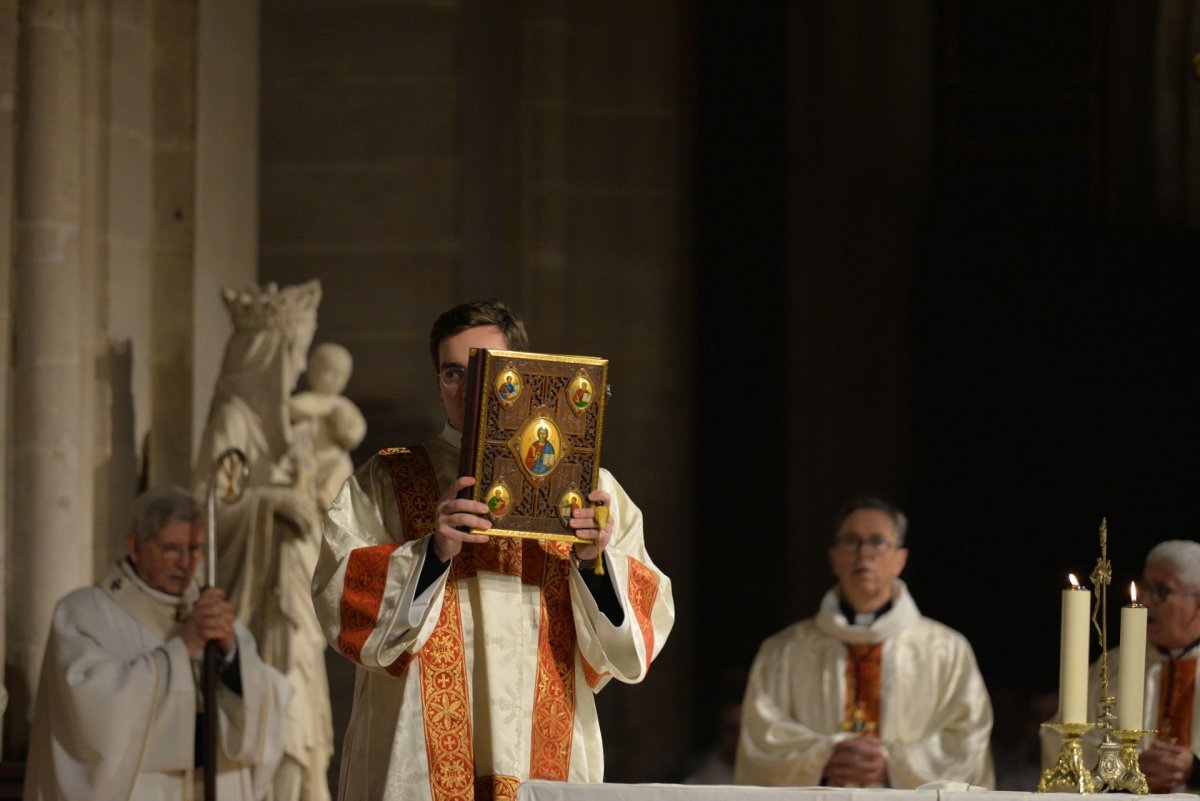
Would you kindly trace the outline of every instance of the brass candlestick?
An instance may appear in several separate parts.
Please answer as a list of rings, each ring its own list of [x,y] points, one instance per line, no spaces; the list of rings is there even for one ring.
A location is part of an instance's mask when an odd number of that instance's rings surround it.
[[[1117,699],[1110,693],[1107,639],[1107,590],[1112,578],[1111,564],[1107,557],[1107,540],[1108,536],[1106,519],[1102,518],[1099,531],[1101,547],[1101,556],[1090,577],[1097,591],[1096,608],[1093,618],[1101,643],[1099,714],[1096,723],[1096,728],[1103,733],[1094,774],[1099,792],[1125,792],[1137,794],[1148,794],[1148,786],[1138,761],[1138,743],[1148,732],[1137,730],[1125,730],[1117,728],[1115,715],[1112,710]]]
[[[1063,744],[1056,764],[1043,772],[1037,788],[1037,793],[1056,792],[1074,792],[1082,794],[1090,794],[1096,792],[1095,779],[1084,763],[1084,756],[1080,737],[1094,727],[1089,723],[1044,723],[1044,727],[1055,730],[1062,736]]]
[[[1143,730],[1132,730],[1114,729],[1113,734],[1120,744],[1114,742],[1111,747],[1107,740],[1101,747],[1101,755],[1095,774],[1098,792],[1120,792],[1136,794],[1148,794],[1148,783],[1141,771],[1138,759],[1138,743],[1142,738],[1156,732]]]
[[[1148,794],[1148,783],[1140,768],[1138,756],[1138,744],[1146,736],[1157,733],[1152,730],[1134,730],[1114,729],[1112,733],[1120,743],[1116,759],[1110,760],[1111,766],[1105,764],[1105,774],[1102,778],[1099,765],[1095,776],[1100,783],[1101,792],[1123,792],[1135,794]]]
[[[1112,566],[1107,554],[1107,521],[1102,519],[1099,529],[1101,554],[1090,576],[1095,594],[1092,621],[1100,646],[1098,713],[1095,723],[1081,724],[1048,723],[1042,725],[1061,733],[1063,743],[1058,760],[1054,766],[1043,773],[1037,789],[1039,793],[1058,791],[1085,793],[1106,792],[1148,793],[1148,785],[1138,763],[1138,743],[1144,737],[1155,732],[1119,729],[1113,709],[1117,700],[1110,692],[1107,639],[1107,590],[1112,578]],[[1102,738],[1094,773],[1084,765],[1082,735],[1094,729]]]

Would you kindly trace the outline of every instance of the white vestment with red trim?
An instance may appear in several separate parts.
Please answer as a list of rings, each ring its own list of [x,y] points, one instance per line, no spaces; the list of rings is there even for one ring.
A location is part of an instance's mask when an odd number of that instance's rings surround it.
[[[674,612],[670,581],[652,562],[644,547],[641,513],[609,473],[601,469],[597,487],[610,493],[614,536],[605,551],[608,574],[625,615],[616,626],[601,612],[581,575],[569,560],[570,544],[494,536],[486,545],[467,545],[432,586],[415,598],[439,496],[458,477],[458,433],[450,429],[420,448],[385,450],[358,469],[326,513],[324,544],[313,583],[315,608],[330,644],[358,665],[354,703],[341,757],[341,799],[513,799],[518,782],[530,778],[583,782],[603,781],[603,751],[593,695],[612,678],[631,684],[642,680],[673,626]]]
[[[888,786],[911,789],[928,782],[949,780],[992,788],[994,776],[989,744],[993,716],[989,697],[969,643],[960,633],[921,615],[902,581],[896,580],[891,610],[877,618],[870,626],[852,626],[840,609],[836,590],[826,594],[817,617],[797,622],[768,638],[761,646],[751,669],[742,710],[742,726],[735,770],[737,783],[779,786],[817,786],[837,742],[856,735],[845,731],[847,643],[883,643],[878,734],[887,760]]]

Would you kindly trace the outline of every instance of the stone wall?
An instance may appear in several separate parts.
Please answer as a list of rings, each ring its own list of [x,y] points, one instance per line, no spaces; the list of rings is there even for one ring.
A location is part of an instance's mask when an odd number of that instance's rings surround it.
[[[0,354],[0,398],[6,414],[0,432],[5,585],[5,684],[12,698],[5,720],[5,758],[22,757],[27,739],[27,721],[53,605],[68,592],[91,582],[122,554],[131,501],[144,481],[190,482],[192,443],[204,414],[193,409],[210,394],[228,325],[215,297],[219,284],[251,281],[255,275],[257,62],[256,5],[247,3],[49,0],[16,3],[0,1]],[[218,24],[236,12],[238,25],[230,34]],[[209,91],[196,92],[199,69]],[[197,305],[197,292],[210,302]]]
[[[37,536],[13,536],[6,608],[8,612],[7,661],[12,667],[5,682],[12,698],[8,722],[20,721],[33,693],[51,610],[59,597],[90,579],[92,540],[78,536],[91,528],[91,485],[85,478],[91,458],[88,405],[92,371],[83,336],[89,331],[82,283],[90,279],[83,265],[85,153],[84,106],[85,59],[82,9],[77,2],[22,3],[18,40],[17,141],[15,191],[16,230],[13,383],[14,434],[10,497],[22,499],[14,508],[13,529],[16,533],[37,532]],[[6,745],[22,749],[24,732],[12,726]]]
[[[196,227],[192,300],[196,335],[192,338],[190,360],[195,375],[188,405],[192,451],[202,435],[225,344],[232,329],[219,292],[224,287],[241,287],[258,277],[259,31],[259,3],[242,0],[199,0],[196,37]]]
[[[505,297],[526,317],[536,350],[609,357],[613,395],[606,422],[603,460],[644,510],[651,551],[675,581],[677,598],[689,592],[691,407],[682,389],[691,385],[692,318],[689,297],[687,181],[684,10],[679,3],[416,2],[265,0],[262,20],[261,277],[287,284],[319,276],[325,288],[316,340],[345,344],[357,360],[347,392],[369,416],[368,437],[357,460],[379,447],[423,440],[443,426],[426,339],[435,314],[462,300]],[[608,688],[600,697],[610,778],[667,779],[682,761],[687,721],[681,674],[691,655],[688,627],[681,625],[644,686]],[[349,689],[334,660],[336,730],[349,709]]]
[[[15,149],[15,121],[17,66],[17,0],[0,0],[0,409],[8,410],[11,406],[12,353],[11,342],[13,307],[12,288],[14,241],[13,221],[14,217],[15,166],[13,157]],[[5,479],[0,485],[0,580],[6,584],[9,572],[12,520],[7,478],[10,474],[12,430],[10,413],[6,411],[0,421],[0,478]],[[0,661],[7,658],[7,625],[4,614],[0,614]]]

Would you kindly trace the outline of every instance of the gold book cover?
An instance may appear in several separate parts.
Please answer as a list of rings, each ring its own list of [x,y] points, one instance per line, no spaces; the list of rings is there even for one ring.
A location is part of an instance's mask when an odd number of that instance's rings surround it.
[[[597,482],[607,389],[607,359],[472,348],[466,383],[466,416],[464,426],[460,475],[473,475],[477,482],[463,494],[487,505],[493,526],[486,534],[584,543],[572,534],[568,523],[573,509],[588,505],[587,497]]]

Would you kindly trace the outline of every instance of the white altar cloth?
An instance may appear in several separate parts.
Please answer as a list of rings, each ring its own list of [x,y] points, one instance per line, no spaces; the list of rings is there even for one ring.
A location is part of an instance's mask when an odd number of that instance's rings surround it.
[[[1039,793],[1017,791],[985,791],[959,792],[940,790],[856,789],[819,787],[787,788],[658,784],[571,784],[559,782],[533,780],[522,783],[517,792],[517,801],[1080,801],[1080,795],[1069,793]],[[1098,794],[1092,797],[1098,801],[1121,799],[1145,801],[1197,801],[1197,796],[1188,794],[1170,794],[1139,796],[1124,794]]]

